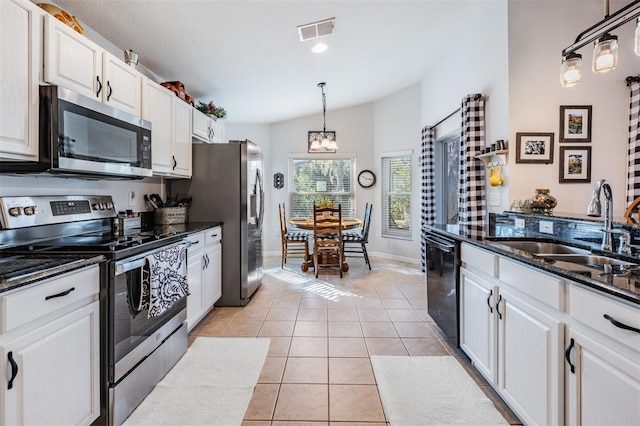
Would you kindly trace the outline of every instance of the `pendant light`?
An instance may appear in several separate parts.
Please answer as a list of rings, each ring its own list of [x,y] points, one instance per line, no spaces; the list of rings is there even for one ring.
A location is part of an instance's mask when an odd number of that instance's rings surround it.
[[[561,75],[560,75],[562,87],[572,87],[580,83],[582,75],[582,70],[583,66],[582,61],[582,55],[578,54],[574,52],[568,55],[563,60],[561,71]]]
[[[640,0],[634,0],[614,13],[609,15],[609,0],[604,0],[604,6],[605,18],[580,33],[573,44],[562,50],[562,62],[560,79],[563,87],[571,87],[579,84],[582,76],[582,56],[575,51],[594,41],[594,46],[592,62],[592,71],[597,74],[606,73],[616,68],[618,61],[618,37],[611,34],[613,30],[629,22],[636,22],[635,43],[635,52],[640,56]]]
[[[595,73],[606,73],[616,68],[618,61],[618,37],[605,32],[595,43],[593,52],[592,71]]]
[[[337,150],[337,146],[336,141],[332,138],[328,137],[326,130],[326,96],[324,92],[324,86],[327,84],[324,82],[320,82],[317,86],[321,88],[322,94],[323,116],[323,129],[321,142],[314,141],[311,146],[312,149],[321,149],[329,151],[333,151]]]

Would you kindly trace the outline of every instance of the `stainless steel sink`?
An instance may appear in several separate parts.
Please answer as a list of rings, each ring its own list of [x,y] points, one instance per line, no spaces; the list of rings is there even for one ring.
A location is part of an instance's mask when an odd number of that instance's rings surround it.
[[[561,243],[526,240],[522,241],[512,240],[503,241],[497,240],[490,240],[488,243],[502,245],[515,249],[538,255],[555,254],[590,254],[589,250],[562,244]]]
[[[604,267],[605,265],[626,267],[637,266],[638,264],[636,263],[624,261],[604,256],[590,254],[588,255],[566,254],[545,254],[541,257],[552,260],[568,262],[588,266],[600,268]]]

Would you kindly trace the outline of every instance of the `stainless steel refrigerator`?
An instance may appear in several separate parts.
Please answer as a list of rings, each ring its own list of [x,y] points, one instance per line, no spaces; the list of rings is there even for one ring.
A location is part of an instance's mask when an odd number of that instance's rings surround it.
[[[222,295],[216,306],[245,306],[261,283],[263,273],[262,228],[264,211],[263,170],[263,156],[259,146],[250,141],[231,141],[227,144],[193,144],[193,170],[191,179],[171,182],[171,193],[182,198],[188,194],[193,200],[188,212],[188,222],[222,221]]]

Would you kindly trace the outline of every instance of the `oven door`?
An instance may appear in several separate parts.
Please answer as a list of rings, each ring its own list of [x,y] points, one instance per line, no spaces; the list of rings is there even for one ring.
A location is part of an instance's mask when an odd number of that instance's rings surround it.
[[[156,250],[129,259],[113,262],[110,268],[109,298],[108,329],[109,373],[109,382],[113,384],[119,381],[143,359],[152,352],[186,320],[186,297],[182,298],[161,315],[149,318],[148,313],[148,308],[139,309],[140,303],[142,279],[146,263],[145,258]],[[164,246],[158,250],[163,250],[174,246]]]

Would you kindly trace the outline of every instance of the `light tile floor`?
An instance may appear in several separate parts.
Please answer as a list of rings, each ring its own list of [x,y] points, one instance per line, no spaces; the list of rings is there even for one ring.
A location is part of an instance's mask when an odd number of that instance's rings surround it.
[[[521,424],[519,420],[471,365],[467,357],[445,337],[427,313],[427,299],[424,275],[414,266],[372,258],[373,270],[369,271],[362,259],[349,259],[350,270],[341,279],[337,270],[323,269],[317,280],[313,272],[302,273],[298,259],[290,260],[284,269],[280,268],[280,257],[265,258],[265,274],[261,286],[247,306],[215,308],[189,335],[189,345],[198,336],[264,336],[272,339],[268,355],[243,423],[247,426],[342,425],[356,424],[385,425],[386,421],[369,357],[375,355],[425,356],[454,355],[489,397],[510,424]]]

